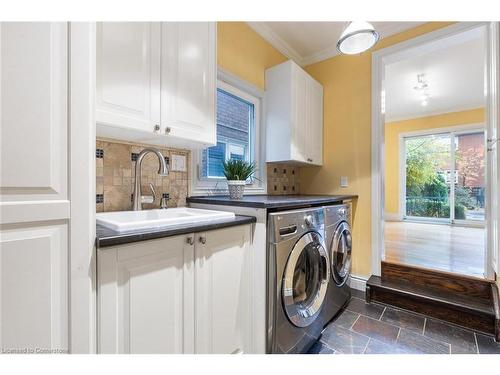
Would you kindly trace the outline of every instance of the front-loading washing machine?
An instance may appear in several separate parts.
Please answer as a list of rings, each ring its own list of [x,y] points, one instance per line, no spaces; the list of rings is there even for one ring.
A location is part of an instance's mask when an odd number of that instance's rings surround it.
[[[324,208],[309,208],[297,210],[270,213],[268,219],[268,282],[267,341],[267,353],[304,353],[314,344],[321,334],[323,323],[319,317],[324,304],[330,277],[329,259],[324,240]]]
[[[325,241],[330,263],[330,279],[325,300],[325,305],[319,316],[325,326],[330,321],[331,321],[346,304],[350,300],[351,296],[350,288],[347,282],[349,278],[351,269],[352,245],[352,240],[350,224],[351,219],[350,206],[346,204],[324,206],[325,230]]]

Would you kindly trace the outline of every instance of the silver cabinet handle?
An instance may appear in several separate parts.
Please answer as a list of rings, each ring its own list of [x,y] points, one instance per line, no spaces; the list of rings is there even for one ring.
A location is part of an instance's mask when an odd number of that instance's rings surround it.
[[[187,242],[189,245],[193,245],[194,244],[194,240],[192,236],[188,236],[190,237],[187,237]]]
[[[203,244],[207,243],[206,242],[206,237],[204,236],[200,236],[199,238],[199,242]]]

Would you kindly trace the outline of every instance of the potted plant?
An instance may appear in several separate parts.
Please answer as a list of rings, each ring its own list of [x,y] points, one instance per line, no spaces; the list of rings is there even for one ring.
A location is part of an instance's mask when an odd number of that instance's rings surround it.
[[[246,180],[254,174],[256,170],[255,164],[244,160],[230,159],[223,163],[223,172],[227,180],[229,194],[232,199],[241,199],[243,196]]]

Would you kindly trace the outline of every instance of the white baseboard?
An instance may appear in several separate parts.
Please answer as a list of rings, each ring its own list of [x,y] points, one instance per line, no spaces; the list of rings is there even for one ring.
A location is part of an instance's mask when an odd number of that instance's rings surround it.
[[[362,276],[350,275],[348,282],[348,284],[351,288],[365,292],[366,286],[367,278]]]
[[[384,213],[384,220],[387,221],[402,221],[402,219],[400,215],[396,213]]]

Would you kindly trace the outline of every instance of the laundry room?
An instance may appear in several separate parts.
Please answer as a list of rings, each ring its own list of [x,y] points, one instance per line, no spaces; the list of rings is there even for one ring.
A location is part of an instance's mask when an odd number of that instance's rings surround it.
[[[59,357],[80,363],[78,371],[89,371],[102,360],[113,372],[129,360],[131,372],[154,360],[160,370],[172,360],[177,368],[216,369],[228,361],[255,371],[272,363],[306,371],[315,363],[371,364],[383,358],[403,364],[407,361],[432,369],[432,360],[448,365],[451,358],[464,361],[463,370],[500,356],[500,135],[500,24],[487,4],[472,15],[469,4],[452,12],[445,6],[437,18],[402,10],[388,17],[389,4],[364,4],[371,14],[347,7],[334,14],[332,7],[292,6],[286,11],[270,4],[257,4],[247,14],[225,0],[227,6],[178,4],[170,14],[165,4],[151,0],[151,5],[95,9],[86,5],[27,16],[40,6],[0,14],[0,151],[0,362],[23,358],[19,366],[36,366],[37,357],[50,358],[49,366],[60,366]]]

